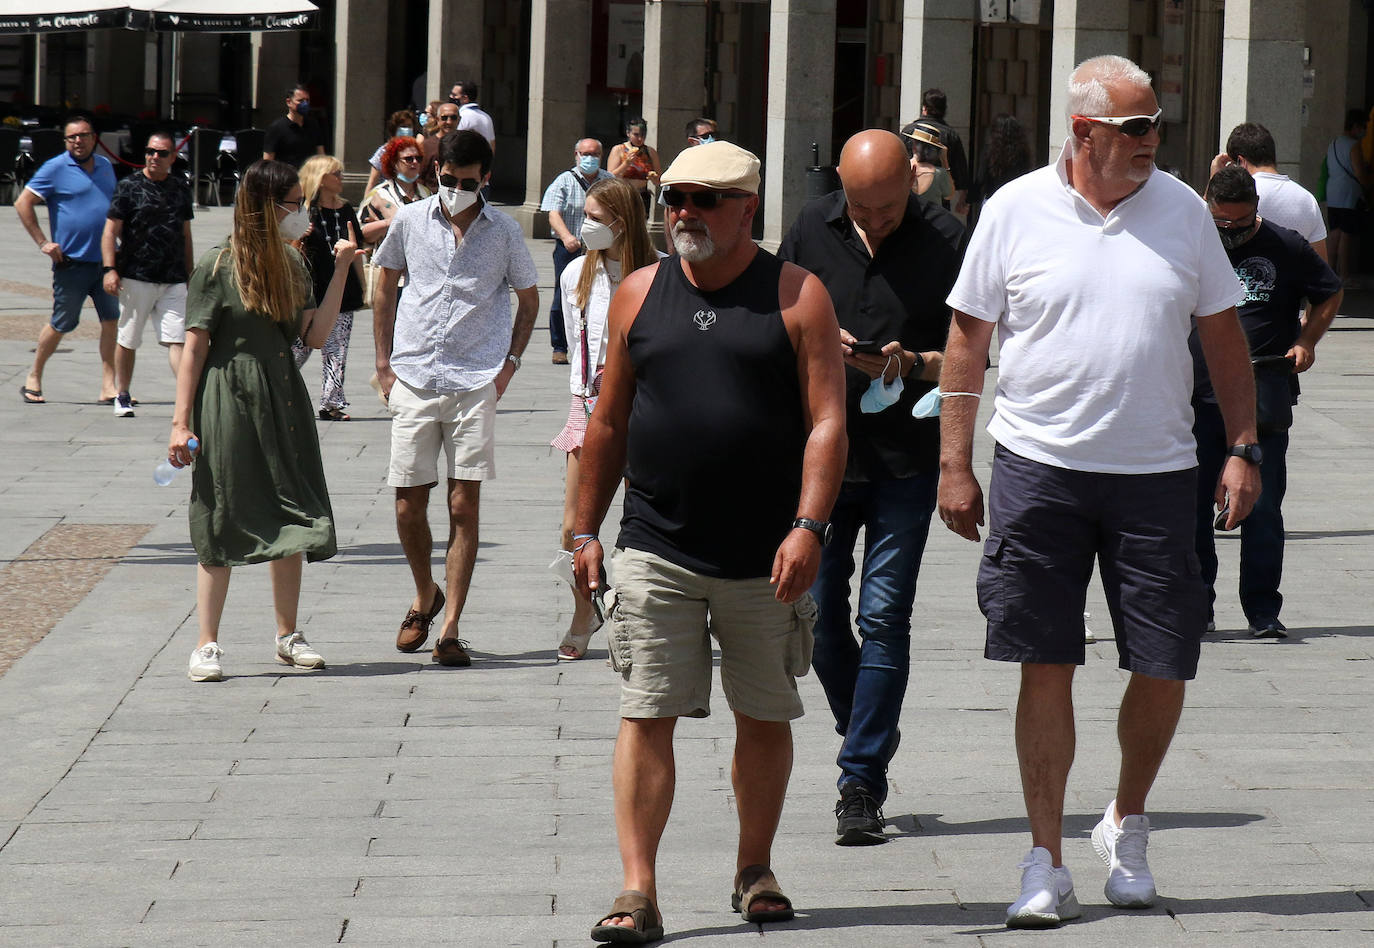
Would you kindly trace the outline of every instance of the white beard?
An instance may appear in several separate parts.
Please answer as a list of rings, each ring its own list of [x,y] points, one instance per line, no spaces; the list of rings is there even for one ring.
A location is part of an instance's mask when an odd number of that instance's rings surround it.
[[[689,262],[702,262],[716,255],[717,248],[708,230],[704,228],[686,229],[680,221],[673,229],[674,248],[681,257]]]

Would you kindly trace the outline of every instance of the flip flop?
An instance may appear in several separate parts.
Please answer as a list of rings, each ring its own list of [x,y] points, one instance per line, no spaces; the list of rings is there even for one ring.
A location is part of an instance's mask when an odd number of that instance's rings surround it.
[[[744,868],[739,873],[731,900],[733,911],[740,912],[744,921],[754,923],[785,921],[793,919],[795,914],[791,901],[783,894],[773,873],[767,866],[756,864]],[[786,908],[763,911],[752,911],[752,906],[760,898],[784,903]]]
[[[21,384],[21,397],[26,404],[46,404],[46,401],[41,390],[32,390]]]
[[[661,940],[664,933],[661,918],[656,908],[645,893],[635,890],[624,890],[614,899],[611,910],[591,929],[590,936],[595,942],[630,944],[645,944]],[[633,921],[633,927],[611,924],[610,920],[617,917],[628,917]]]

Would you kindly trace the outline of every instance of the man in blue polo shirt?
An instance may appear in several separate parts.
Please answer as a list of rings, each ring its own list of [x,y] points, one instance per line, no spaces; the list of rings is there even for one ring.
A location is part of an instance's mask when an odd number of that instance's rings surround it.
[[[42,329],[36,347],[34,364],[21,389],[21,396],[27,404],[43,404],[42,375],[46,362],[56,350],[63,336],[76,328],[85,298],[91,298],[101,325],[99,349],[102,363],[101,402],[112,403],[116,392],[114,357],[119,309],[117,299],[106,292],[102,285],[101,237],[116,181],[110,160],[94,153],[96,138],[91,122],[83,117],[72,117],[64,124],[65,153],[45,162],[27,183],[15,206],[21,223],[40,251],[53,259],[53,312],[50,323]],[[52,241],[45,236],[37,220],[36,206],[47,203]]]

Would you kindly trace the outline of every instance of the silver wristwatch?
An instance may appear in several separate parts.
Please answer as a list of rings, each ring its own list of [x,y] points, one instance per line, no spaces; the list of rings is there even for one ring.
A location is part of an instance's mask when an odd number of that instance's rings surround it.
[[[506,360],[514,365],[515,369],[519,370],[521,366],[521,358],[513,353],[508,353]]]

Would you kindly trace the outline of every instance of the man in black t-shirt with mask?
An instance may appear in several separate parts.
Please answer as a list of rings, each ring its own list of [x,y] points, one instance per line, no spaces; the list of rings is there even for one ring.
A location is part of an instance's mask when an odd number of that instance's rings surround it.
[[[1248,517],[1241,523],[1240,598],[1253,637],[1284,638],[1287,634],[1279,616],[1283,600],[1278,588],[1282,573],[1284,533],[1281,506],[1286,489],[1286,456],[1292,412],[1299,390],[1296,376],[1314,365],[1316,346],[1334,318],[1342,298],[1341,281],[1301,235],[1257,216],[1258,196],[1253,178],[1243,167],[1231,166],[1218,171],[1208,184],[1207,200],[1224,246],[1247,295],[1238,308],[1255,369],[1262,494]],[[1228,454],[1229,443],[1195,330],[1190,340],[1195,365],[1194,432],[1198,446],[1198,486],[1196,547],[1210,599],[1214,603],[1217,562],[1213,529],[1215,484]],[[1303,298],[1309,302],[1305,313],[1299,312]]]

